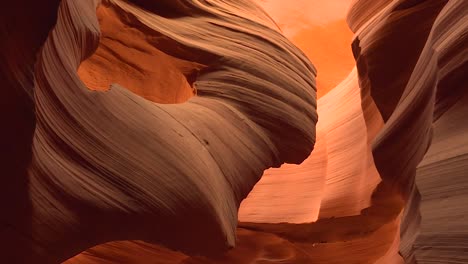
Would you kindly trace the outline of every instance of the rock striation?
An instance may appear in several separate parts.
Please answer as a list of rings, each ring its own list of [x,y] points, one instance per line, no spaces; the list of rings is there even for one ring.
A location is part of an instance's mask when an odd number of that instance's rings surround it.
[[[360,78],[361,90],[370,92],[386,123],[373,144],[373,154],[376,166],[383,181],[406,200],[405,212],[402,217],[400,253],[407,263],[463,263],[467,261],[465,251],[467,242],[465,232],[467,226],[460,221],[467,212],[462,209],[466,195],[458,188],[467,184],[466,172],[465,149],[467,132],[465,126],[457,121],[466,109],[462,107],[466,92],[468,49],[468,4],[464,1],[450,0],[452,1],[389,1],[385,4],[381,1],[370,4],[377,14],[372,17],[360,14],[367,1],[357,1],[351,9],[348,19],[349,24],[356,34],[353,46]]]
[[[283,162],[300,163],[311,153],[315,139],[316,113],[314,67],[302,53],[272,27],[272,21],[255,7],[246,9],[242,18],[234,14],[247,7],[243,1],[237,3],[177,1],[167,1],[162,6],[152,1],[66,1],[59,2],[57,20],[40,48],[33,69],[34,89],[30,90],[36,124],[31,140],[31,160],[24,169],[25,187],[30,203],[23,214],[12,214],[5,208],[7,219],[3,219],[10,236],[24,239],[22,247],[12,248],[4,247],[8,262],[58,263],[95,245],[116,240],[143,240],[192,254],[213,255],[235,246],[238,206],[267,168],[280,166]],[[114,82],[107,91],[90,91],[86,85],[91,74],[102,83],[124,80],[107,68],[112,66],[128,73],[132,84],[138,84],[135,70],[146,76],[151,64],[144,69],[145,55],[165,63],[160,67],[174,66],[177,61],[188,61],[205,67],[190,81],[198,95],[181,104],[156,104]],[[124,30],[102,36],[96,10],[99,4],[105,5],[100,11],[101,24],[120,23]],[[115,52],[114,45],[128,45],[136,64],[122,70],[123,65],[131,63],[124,53]],[[166,83],[154,83],[168,90],[178,90],[174,78]],[[143,41],[166,54],[154,54],[142,48]],[[109,65],[90,58],[96,51]],[[125,36],[125,29],[134,34],[134,38]],[[80,68],[80,63],[89,58],[88,64]],[[101,53],[105,49],[112,54],[108,56]],[[92,70],[95,65],[106,68]],[[178,76],[186,76],[181,69]]]
[[[342,26],[344,17],[328,11],[321,14],[321,20],[332,16],[337,25],[326,22],[327,35],[321,25],[306,27],[285,24],[314,20],[301,16],[290,19],[283,13],[279,24],[271,18],[280,17],[277,0],[159,0],[76,0],[46,1],[15,0],[0,10],[0,80],[4,86],[0,91],[0,164],[2,185],[0,193],[0,259],[6,263],[66,263],[71,264],[124,263],[206,264],[281,263],[301,264],[318,263],[386,264],[413,263],[467,263],[468,165],[468,93],[468,2],[463,0],[353,0],[347,12],[347,24],[354,34],[349,47],[356,65],[338,85],[336,78],[352,68],[345,57],[335,75],[330,70],[343,53],[331,50],[349,36]],[[308,47],[308,32],[332,39],[328,48],[324,39]],[[348,0],[333,0],[316,6],[338,7],[343,14]],[[315,6],[316,2],[299,0],[290,4]],[[334,52],[329,61],[319,50],[322,46],[324,52]],[[318,72],[308,58],[318,58]],[[288,35],[293,28],[302,28],[296,36]],[[316,76],[323,90],[317,95]],[[286,10],[302,9],[296,5]]]

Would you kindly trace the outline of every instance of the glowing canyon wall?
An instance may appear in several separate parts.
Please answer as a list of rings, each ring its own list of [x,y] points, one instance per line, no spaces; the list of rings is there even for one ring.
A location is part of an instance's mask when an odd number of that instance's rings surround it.
[[[329,1],[281,0],[64,0],[44,1],[16,0],[0,10],[0,82],[1,157],[0,228],[0,258],[2,263],[147,263],[186,264],[233,263],[468,263],[468,225],[465,220],[468,210],[468,107],[468,3],[463,0],[335,0]]]

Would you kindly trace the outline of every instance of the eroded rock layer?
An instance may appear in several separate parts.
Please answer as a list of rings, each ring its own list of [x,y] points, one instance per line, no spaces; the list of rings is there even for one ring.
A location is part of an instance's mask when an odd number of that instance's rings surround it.
[[[354,0],[348,12],[347,24],[355,34],[351,47],[357,67],[330,92],[328,86],[316,101],[315,69],[304,54],[289,42],[268,14],[250,0],[127,0],[48,1],[40,5],[28,0],[18,0],[0,11],[1,65],[0,121],[8,126],[0,131],[2,179],[0,230],[0,255],[2,262],[11,263],[186,263],[289,263],[293,264],[324,263],[465,263],[467,246],[468,130],[467,124],[468,28],[468,3],[463,0]],[[328,75],[328,83],[339,83]],[[22,10],[29,5],[35,10]]]
[[[401,198],[379,183],[380,179],[373,165],[370,144],[383,123],[375,105],[370,97],[366,95],[361,101],[356,71],[352,71],[345,81],[318,101],[319,113],[322,118],[317,127],[317,141],[313,154],[300,165],[287,164],[279,168],[267,170],[250,194],[243,202],[239,211],[239,224],[236,247],[221,256],[214,258],[205,258],[187,255],[174,252],[174,258],[168,258],[169,263],[283,263],[385,263],[390,257],[396,263],[401,263],[402,259],[398,256],[400,215],[403,205]],[[106,260],[116,256],[134,263],[144,262],[160,253],[146,249],[154,247],[140,242],[115,242],[96,247],[68,261],[68,263],[92,263],[100,258]],[[351,130],[354,137],[354,145],[345,140],[339,140],[341,135]],[[130,256],[124,252],[141,251],[141,256]],[[347,166],[336,166],[341,162]],[[115,248],[119,248],[120,253],[116,253]],[[333,116],[337,118],[322,119]]]
[[[280,166],[283,162],[300,163],[311,153],[315,139],[316,113],[314,67],[301,52],[273,28],[274,24],[257,6],[248,7],[247,1],[225,2],[168,1],[160,4],[152,1],[104,1],[105,10],[100,13],[101,24],[114,23],[117,17],[124,24],[122,30],[102,37],[96,13],[99,1],[78,1],[64,0],[60,4],[56,23],[39,52],[34,69],[34,97],[36,126],[32,140],[32,159],[27,168],[25,192],[29,195],[30,207],[26,214],[11,215],[5,208],[8,236],[24,238],[22,247],[2,247],[10,262],[57,263],[95,245],[115,240],[140,239],[192,254],[214,255],[234,246],[238,206],[267,168]],[[162,69],[177,66],[178,61],[192,62],[192,69],[201,70],[194,76],[183,71],[188,67],[176,67],[186,83],[191,84],[198,94],[183,104],[157,104],[141,97],[136,92],[151,100],[151,90],[144,89],[149,83],[138,82],[138,74],[149,75],[143,63],[152,59],[159,60]],[[176,84],[180,77],[158,76],[170,80],[155,85],[170,91],[180,89]],[[99,84],[113,83],[107,91],[91,91],[84,85],[92,80]],[[143,90],[125,89],[119,81],[130,79]],[[96,49],[102,61],[91,58],[78,75],[77,71],[82,61],[92,56]],[[132,58],[115,51],[117,45],[128,45]],[[146,39],[138,39],[138,33],[131,26],[145,33]],[[133,70],[121,68],[135,60]],[[143,48],[156,47],[160,52],[156,54]],[[124,37],[129,31],[137,35],[132,39]],[[130,77],[115,76],[122,72],[129,73]],[[137,57],[143,53],[153,58]],[[102,53],[106,49],[111,55]]]
[[[369,90],[386,123],[374,142],[373,153],[376,167],[384,183],[390,186],[406,200],[406,205],[402,220],[400,253],[408,263],[465,263],[466,259],[466,226],[455,219],[466,216],[463,191],[455,191],[467,183],[466,161],[464,160],[467,130],[463,124],[458,121],[462,113],[467,114],[466,108],[461,107],[466,93],[468,49],[468,2],[455,0],[445,1],[400,1],[375,2],[376,10],[380,10],[375,16],[364,19],[359,15],[367,1],[358,1],[351,10],[348,22],[357,34],[353,46],[363,91]],[[444,203],[444,211],[440,206]],[[454,191],[447,193],[449,189]]]
[[[239,220],[248,222],[279,223],[283,222],[294,223],[302,223],[313,222],[320,218],[326,218],[359,215],[362,210],[370,206],[371,194],[381,180],[374,166],[370,145],[376,132],[383,124],[379,114],[371,110],[376,110],[372,100],[362,101],[357,77],[357,73],[354,69],[342,83],[318,101],[318,112],[321,119],[317,126],[317,142],[313,152],[301,165],[285,164],[280,168],[268,169],[249,195],[243,202],[239,212]],[[366,105],[368,109],[365,115],[361,105]]]

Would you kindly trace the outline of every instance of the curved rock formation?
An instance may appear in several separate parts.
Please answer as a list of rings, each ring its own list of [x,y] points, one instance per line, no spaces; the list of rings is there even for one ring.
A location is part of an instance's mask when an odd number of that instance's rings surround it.
[[[368,113],[364,114],[357,77],[357,73],[354,69],[346,80],[318,101],[318,113],[321,118],[317,126],[317,143],[311,156],[299,165],[286,164],[280,168],[267,170],[262,178],[243,203],[239,212],[239,220],[249,222],[272,223],[279,222],[300,223],[313,222],[320,218],[360,215],[361,210],[370,206],[371,195],[379,182],[380,178],[374,166],[370,145],[378,129],[383,125],[380,115],[375,115],[371,120],[372,105],[368,106]],[[368,118],[368,127],[364,118]],[[366,102],[372,103],[370,99]]]
[[[319,70],[319,73],[316,79],[317,83],[317,96],[320,98],[341,83],[348,75],[355,65],[355,63],[350,46],[353,34],[346,22],[346,13],[351,0],[329,0],[325,1],[311,0],[294,0],[286,2],[282,0],[256,0],[257,3],[273,18],[280,28],[282,33],[287,37],[305,53]]]
[[[402,225],[400,250],[407,263],[425,263],[429,261],[437,263],[464,263],[466,259],[464,252],[466,248],[465,225],[452,219],[466,214],[465,210],[458,209],[464,200],[463,192],[453,192],[438,199],[437,205],[445,199],[453,201],[443,212],[437,210],[431,193],[435,191],[446,194],[446,188],[455,189],[467,183],[460,175],[467,174],[462,168],[466,165],[463,158],[466,154],[460,146],[457,151],[448,150],[454,145],[461,146],[466,144],[462,135],[468,133],[463,125],[454,123],[465,109],[462,107],[466,84],[467,65],[468,27],[466,20],[468,13],[468,4],[464,1],[451,1],[393,1],[383,5],[379,2],[381,12],[369,19],[356,19],[359,15],[359,2],[350,13],[349,22],[352,28],[357,29],[357,36],[353,44],[363,90],[369,90],[386,122],[374,143],[373,152],[375,163],[384,183],[390,186],[405,198],[407,202]],[[417,30],[409,30],[417,22]],[[441,179],[445,175],[450,175],[450,178]],[[456,126],[448,132],[447,127]],[[446,229],[448,224],[454,229]],[[418,189],[421,184],[421,197]],[[422,215],[419,215],[420,206]]]
[[[0,121],[8,126],[0,131],[2,180],[0,230],[2,237],[0,256],[5,263],[165,263],[169,264],[316,263],[466,263],[467,236],[468,130],[465,120],[468,113],[466,87],[468,72],[468,3],[463,0],[354,0],[346,16],[349,27],[355,34],[348,51],[355,55],[355,69],[342,48],[349,33],[343,28],[346,0],[323,2],[296,0],[302,15],[309,5],[325,8],[317,17],[325,24],[315,27],[308,17],[280,15],[276,0],[240,1],[200,0],[65,0],[36,4],[27,0],[17,0],[1,12],[0,80],[5,88],[0,91]],[[306,57],[317,59],[320,99],[316,100],[315,68]],[[327,14],[325,7],[337,4],[340,12]],[[309,25],[287,25],[308,20]],[[22,10],[28,3],[37,10]],[[304,50],[296,48],[283,34]]]
[[[29,245],[18,249],[22,255],[12,256],[11,261],[58,263],[94,245],[114,240],[141,239],[190,253],[212,255],[234,246],[238,205],[268,167],[277,167],[284,162],[299,163],[311,152],[315,138],[315,70],[303,54],[275,30],[270,28],[273,24],[264,14],[253,9],[244,11],[253,18],[232,15],[244,4],[198,3],[189,1],[167,2],[167,8],[173,8],[171,13],[150,1],[139,3],[144,9],[131,3],[115,0],[102,3],[120,18],[124,28],[137,24],[131,31],[143,29],[147,43],[172,56],[206,66],[193,83],[198,95],[184,104],[162,105],[148,101],[116,84],[104,92],[89,91],[77,74],[81,62],[93,54],[100,43],[104,49],[105,39],[100,42],[100,33],[96,12],[98,1],[61,1],[57,21],[41,49],[34,70],[35,86],[34,91],[35,113],[37,122],[32,145],[32,160],[27,169],[28,184],[27,189],[32,206],[27,219],[8,219],[13,234],[26,237]],[[102,84],[123,77],[84,65],[83,79],[88,82],[86,71],[91,71]],[[123,54],[118,54],[111,63],[116,68],[129,62]],[[145,53],[137,43],[127,48]],[[126,46],[130,43],[115,36],[114,41]],[[102,25],[116,17],[103,15]],[[185,13],[186,7],[191,9],[191,17]],[[134,68],[145,72],[140,64]],[[162,58],[150,53],[155,60]],[[126,33],[119,30],[119,37]]]
[[[401,199],[381,187],[370,197],[380,179],[373,166],[367,167],[372,161],[372,156],[362,159],[371,152],[368,144],[382,125],[382,121],[378,111],[370,98],[366,97],[361,101],[357,79],[356,70],[341,85],[319,100],[319,115],[331,117],[343,113],[342,118],[332,119],[328,122],[320,121],[317,128],[318,136],[314,151],[310,157],[300,165],[287,164],[280,168],[267,170],[262,178],[242,204],[239,213],[239,227],[237,231],[237,246],[222,256],[208,259],[173,252],[175,257],[167,258],[168,263],[255,263],[256,261],[270,263],[385,263],[386,254],[400,261],[402,260],[394,255],[398,252],[400,214],[402,206]],[[147,250],[153,246],[139,242],[116,242],[94,248],[72,259],[67,263],[94,263],[95,259],[127,258],[130,263],[144,262],[155,257],[156,251]],[[345,141],[337,140],[344,131],[348,132],[351,125],[355,125],[355,144],[349,144]],[[333,164],[343,162],[343,156],[356,158],[349,159],[347,167],[341,167]],[[124,251],[139,251],[141,255],[130,257]],[[327,150],[327,143],[334,149],[347,149],[347,152],[331,151]],[[367,127],[365,120],[372,121],[374,125]],[[117,253],[115,247],[122,249],[123,253]],[[366,105],[365,111],[361,110],[361,105]],[[339,108],[328,107],[340,104]],[[349,112],[342,109],[354,109]],[[328,142],[330,136],[335,139]],[[368,181],[373,176],[374,182]],[[328,167],[327,160],[331,161]]]
[[[138,22],[121,16],[120,12],[108,4],[104,3],[97,8],[97,17],[100,24],[100,42],[97,49],[92,56],[81,63],[78,69],[78,74],[87,87],[94,90],[108,90],[112,83],[117,83],[148,100],[159,103],[183,103],[194,95],[192,85],[197,75],[204,66],[194,62],[182,60],[169,55],[155,48],[162,39],[160,35],[141,27]]]
[[[466,249],[465,226],[462,219],[466,212],[459,207],[465,203],[462,189],[465,184],[464,136],[467,132],[463,126],[455,123],[464,114],[463,102],[458,102],[464,93],[462,87],[466,87],[467,31],[466,18],[468,7],[463,1],[412,1],[374,2],[356,1],[349,12],[349,23],[356,32],[353,49],[357,61],[364,119],[368,129],[373,131],[368,143],[373,145],[372,154],[382,182],[374,193],[369,210],[377,212],[394,207],[396,215],[380,223],[384,223],[398,215],[400,204],[397,197],[402,197],[406,202],[401,230],[388,235],[395,237],[378,260],[366,259],[371,263],[402,263],[401,253],[406,262],[424,263],[430,260],[442,263],[462,263],[466,261],[462,252]],[[284,170],[269,170],[244,202],[248,210],[241,209],[240,219],[247,212],[246,220],[256,222],[301,222],[314,221],[320,204],[320,198],[327,189],[319,175],[331,172],[325,172],[328,167],[321,141],[323,135],[320,121],[316,148],[308,160],[297,167],[288,165]],[[298,226],[281,224],[269,225],[251,223],[246,227],[290,237],[296,233],[306,233],[314,224]],[[426,189],[440,190],[441,196],[429,195],[427,203],[422,192],[422,223],[419,214],[419,193],[415,180]],[[353,222],[343,217],[348,207],[337,210],[337,226],[344,228]],[[329,107],[322,108],[321,101],[328,95],[318,101],[319,116],[333,116],[332,122],[338,122],[337,114],[325,115]],[[336,200],[332,204],[337,207],[349,201],[344,192],[334,191],[333,195],[345,197],[344,201]],[[450,178],[443,184],[434,177],[450,174]],[[386,125],[376,125],[374,120],[381,114]],[[340,89],[338,85],[331,93],[334,99],[339,98]],[[433,122],[437,131],[442,131],[433,138],[430,133]],[[357,184],[348,183],[348,190],[356,190]],[[415,22],[419,23],[416,31],[408,30]],[[346,148],[341,147],[339,152],[345,156]],[[434,141],[436,145],[429,147],[431,139],[444,142]],[[282,190],[281,195],[268,189]],[[383,202],[391,197],[395,197],[393,202]],[[455,204],[442,203],[445,198]],[[368,210],[362,210],[360,216],[368,214]],[[439,118],[446,121],[438,126]],[[402,37],[409,41],[404,43],[400,41]],[[346,260],[346,263],[363,261]],[[353,119],[352,123],[355,127],[358,123]],[[334,145],[340,141],[330,140]],[[417,173],[415,169],[422,160]],[[342,233],[339,239],[346,240]],[[376,13],[371,17],[369,10]],[[353,170],[344,169],[348,174]],[[341,163],[339,168],[343,168],[345,163]],[[363,174],[366,178],[373,174]],[[358,222],[367,223],[361,218]],[[455,191],[447,195],[448,190]],[[429,148],[429,153],[422,159]],[[321,226],[319,221],[314,225]],[[458,150],[450,150],[455,146]],[[356,205],[356,201],[349,203]]]

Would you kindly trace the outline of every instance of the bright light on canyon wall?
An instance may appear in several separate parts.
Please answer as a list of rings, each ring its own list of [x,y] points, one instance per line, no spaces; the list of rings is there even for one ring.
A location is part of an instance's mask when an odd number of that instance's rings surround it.
[[[2,4],[0,11],[0,173],[0,263],[135,264],[331,264],[468,263],[467,247],[468,183],[468,94],[466,88],[468,81],[468,4],[466,0],[52,0],[46,1],[17,0]]]

